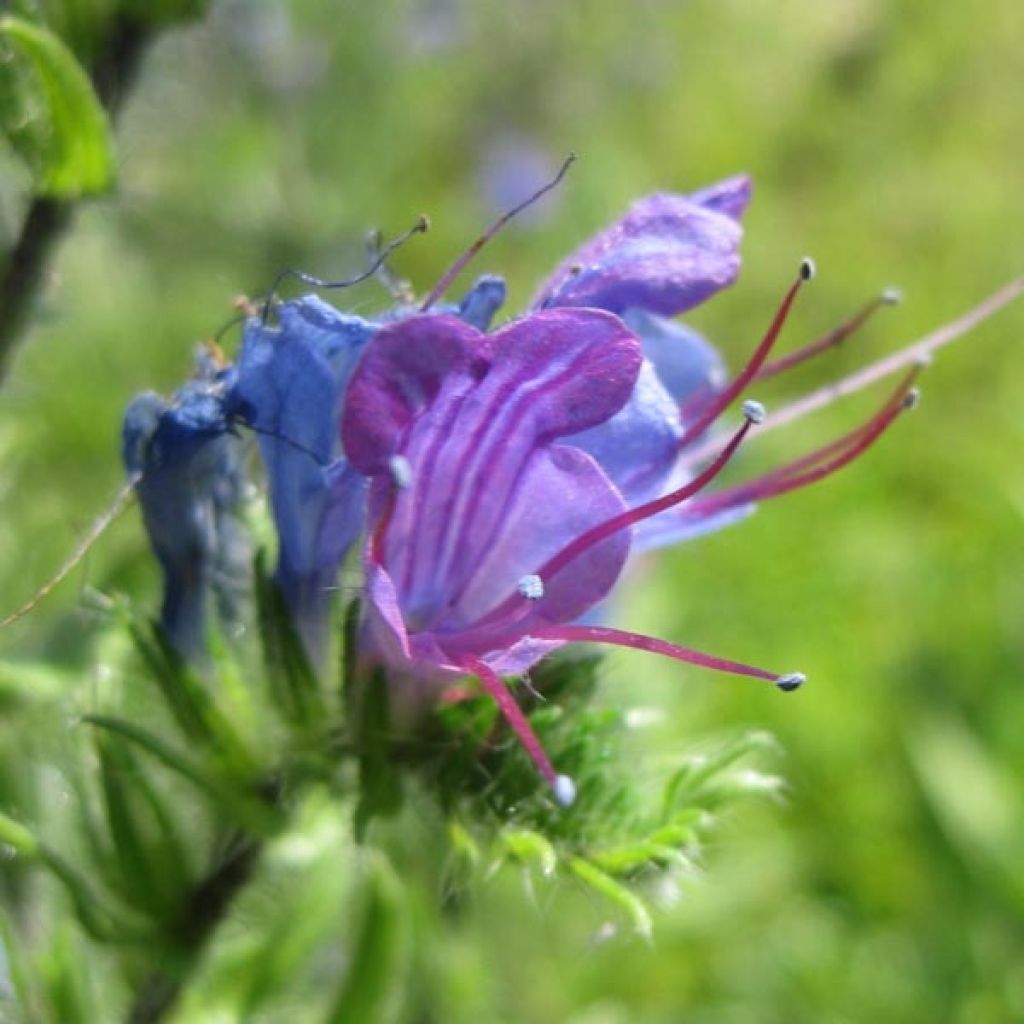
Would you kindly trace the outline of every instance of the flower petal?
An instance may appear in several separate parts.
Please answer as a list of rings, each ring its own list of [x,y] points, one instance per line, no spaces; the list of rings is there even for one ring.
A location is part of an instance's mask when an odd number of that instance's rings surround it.
[[[645,358],[632,395],[626,405],[607,421],[567,439],[568,443],[583,449],[593,457],[616,486],[630,506],[639,504],[661,494],[678,458],[682,426],[677,405],[660,381],[653,365]]]
[[[533,307],[588,306],[619,313],[632,306],[667,315],[675,315],[694,307],[736,279],[740,263],[738,248],[743,233],[738,220],[750,196],[750,180],[740,175],[689,196],[666,193],[653,194],[635,202],[624,217],[589,241],[560,265],[538,293]]]
[[[514,591],[518,580],[583,529],[623,510],[621,498],[591,458],[574,448],[549,446],[551,441],[607,419],[630,397],[641,360],[638,343],[617,318],[595,310],[560,310],[534,314],[488,337],[450,316],[427,315],[387,326],[371,344],[350,385],[343,423],[344,446],[358,470],[377,476],[371,500],[380,524],[392,485],[387,472],[392,456],[401,454],[412,470],[408,486],[395,493],[379,555],[394,580],[409,633],[435,631],[438,636],[460,631]],[[622,535],[594,548],[591,561],[573,565],[574,584],[556,581],[546,597],[552,615],[578,614],[605,594],[621,568],[629,538]]]
[[[332,576],[343,555],[363,526],[359,500],[351,500],[343,485],[347,483],[362,492],[364,485],[356,476],[344,474],[344,463],[338,464],[337,420],[344,386],[375,327],[359,317],[342,314],[313,295],[281,306],[279,328],[266,328],[254,319],[247,324],[232,401],[237,414],[258,433],[259,446],[265,463],[280,546],[280,574],[283,580],[303,580],[322,572]],[[330,537],[324,534],[329,521]]]
[[[681,323],[637,308],[630,308],[623,313],[622,319],[641,341],[645,357],[652,363],[662,384],[679,408],[709,397],[723,387],[727,379],[726,367],[718,351],[697,332]]]

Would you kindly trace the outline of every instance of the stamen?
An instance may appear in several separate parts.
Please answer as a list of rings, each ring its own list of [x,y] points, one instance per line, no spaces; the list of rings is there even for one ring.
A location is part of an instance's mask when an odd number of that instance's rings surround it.
[[[384,261],[379,260],[384,248],[383,235],[379,228],[373,228],[366,235],[366,249],[370,260],[379,262],[374,275],[388,292],[394,302],[406,305],[412,304],[415,298],[413,290],[409,282],[399,278]]]
[[[730,384],[702,409],[694,422],[688,426],[679,442],[680,447],[684,447],[700,436],[743,391],[759,372],[777,340],[798,292],[804,283],[814,275],[814,264],[806,258],[801,264],[799,275],[786,294],[767,332],[742,371],[734,378]]]
[[[510,220],[536,202],[560,183],[576,159],[576,154],[570,153],[553,179],[536,191],[525,200],[501,216],[452,264],[427,296],[420,308],[420,312],[426,312],[442,297],[449,286],[470,261]]]
[[[369,545],[371,560],[378,565],[384,565],[384,546],[387,534],[395,509],[397,488],[391,488],[388,493],[383,510],[372,532]]]
[[[831,475],[865,453],[881,436],[902,412],[912,407],[917,402],[917,391],[910,386],[920,371],[920,367],[914,367],[877,412],[858,428],[843,438],[782,467],[750,481],[695,500],[690,507],[692,514],[701,517],[742,504],[780,495],[801,488]],[[823,462],[828,455],[833,457]]]
[[[778,677],[775,681],[775,685],[784,692],[791,692],[801,687],[806,681],[806,676],[802,673],[792,673]]]
[[[627,631],[607,627],[564,625],[530,629],[530,636],[540,639],[550,639],[568,642],[588,642],[627,647],[663,655],[676,660],[727,673],[761,679],[774,683],[779,689],[787,692],[796,689],[806,681],[806,677],[801,673],[778,674],[758,667],[714,656],[656,638]]]
[[[887,289],[860,308],[853,316],[817,340],[788,355],[779,358],[763,366],[757,374],[756,379],[761,380],[768,379],[805,362],[823,352],[839,345],[855,332],[880,308],[898,303],[903,298],[896,289]]]
[[[412,481],[412,470],[408,459],[404,456],[400,454],[394,454],[389,458],[388,463],[389,470],[393,484],[397,489],[402,490],[407,489],[410,485]]]
[[[583,533],[545,563],[538,573],[541,579],[549,579],[586,550],[610,536],[686,500],[704,489],[726,466],[752,426],[764,417],[764,407],[756,402],[744,403],[745,421],[721,451],[713,462],[688,483],[668,494],[613,517]]]
[[[466,670],[476,675],[483,686],[496,702],[501,712],[541,774],[552,787],[556,800],[564,806],[571,802],[575,795],[575,789],[569,777],[556,773],[547,755],[527,719],[505,684],[487,664],[478,659],[469,659],[462,665]]]
[[[413,226],[384,247],[366,270],[351,278],[333,282],[324,280],[294,268],[283,268],[275,277],[263,306],[261,323],[264,327],[268,320],[271,307],[276,299],[279,287],[286,278],[292,277],[318,288],[329,289],[339,289],[354,286],[374,276],[386,262],[391,255],[417,233],[426,233],[430,226],[429,218],[422,213]]]
[[[553,792],[556,802],[564,808],[571,806],[575,801],[577,793],[574,780],[570,776],[563,774],[559,774],[556,778],[553,785]]]
[[[517,585],[517,590],[520,596],[527,600],[533,601],[537,601],[543,598],[545,590],[542,578],[538,575],[534,574],[527,574],[520,579]]]
[[[763,404],[754,400],[745,400],[742,406],[742,412],[745,418],[755,425],[761,424],[764,420],[766,415],[766,411]]]
[[[1024,293],[1024,277],[1018,277],[997,290],[961,316],[926,335],[919,340],[835,382],[826,385],[782,407],[768,417],[760,433],[795,422],[805,416],[829,405],[836,400],[853,394],[888,376],[931,356],[935,352],[960,338]],[[710,456],[714,449],[710,438],[687,455],[688,460],[698,462]]]

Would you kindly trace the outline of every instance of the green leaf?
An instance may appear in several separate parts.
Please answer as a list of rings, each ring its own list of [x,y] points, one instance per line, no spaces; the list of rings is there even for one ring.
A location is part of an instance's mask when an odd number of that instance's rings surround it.
[[[153,675],[169,708],[186,737],[209,746],[239,776],[255,774],[258,769],[257,761],[227,717],[210,695],[202,681],[169,643],[158,626],[147,629],[132,619],[130,628],[137,647]]]
[[[408,912],[404,890],[398,877],[388,862],[377,853],[369,859],[364,888],[366,895],[359,931],[352,949],[348,969],[332,1009],[326,1018],[327,1024],[361,1021],[383,1022],[393,1018],[395,993],[401,992],[407,951],[406,919]]]
[[[629,917],[636,932],[648,941],[652,933],[652,921],[646,905],[635,894],[590,862],[579,857],[574,857],[569,860],[569,870],[591,888],[623,909]]]
[[[119,869],[117,881],[123,896],[158,917],[177,908],[188,881],[187,856],[169,814],[125,743],[101,733],[97,739],[101,781],[108,824]]]
[[[280,823],[275,810],[255,795],[239,788],[233,780],[223,779],[170,746],[151,732],[131,722],[104,715],[86,715],[82,721],[121,736],[138,746],[191,784],[202,793],[219,809],[224,811],[242,826],[262,835],[270,834],[277,830]]]
[[[535,865],[543,875],[549,876],[554,873],[558,859],[555,849],[544,836],[531,830],[520,829],[500,831],[499,841],[506,855],[511,857],[526,865]]]
[[[114,177],[115,161],[110,127],[107,117],[87,75],[69,48],[54,34],[44,27],[14,16],[0,17],[0,35],[31,69],[32,76],[18,76],[18,87],[32,89],[33,98],[46,120],[46,133],[13,139],[11,125],[4,124],[5,133],[27,161],[33,173],[37,192],[42,195],[65,199],[103,192],[111,186]],[[30,139],[31,151],[24,144]]]
[[[110,907],[101,908],[88,883],[74,868],[57,853],[45,845],[24,825],[0,813],[0,842],[9,846],[28,860],[44,865],[64,886],[71,898],[80,921],[89,933],[99,941],[108,941],[116,936],[111,927]]]
[[[265,661],[272,686],[272,692],[282,712],[294,723],[306,725],[320,725],[325,721],[326,711],[319,682],[280,588],[266,573],[262,551],[257,557],[254,575],[256,600]]]
[[[18,1019],[32,1020],[33,989],[25,943],[15,930],[9,918],[7,910],[0,908],[0,941],[7,965],[11,994],[22,1016]]]
[[[402,803],[402,787],[392,748],[389,680],[383,672],[372,672],[367,674],[351,692],[350,718],[359,767],[359,798],[354,817],[355,838],[360,842],[364,839],[366,827],[373,817],[394,814]]]
[[[39,845],[34,835],[24,826],[0,812],[0,843],[10,846],[18,853],[30,858],[36,857],[39,852]]]

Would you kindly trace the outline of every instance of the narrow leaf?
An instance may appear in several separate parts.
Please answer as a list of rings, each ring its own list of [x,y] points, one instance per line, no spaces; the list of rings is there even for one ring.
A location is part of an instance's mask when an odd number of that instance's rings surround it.
[[[175,750],[154,734],[134,723],[104,715],[87,715],[82,719],[87,723],[114,733],[132,742],[186,780],[202,793],[216,806],[225,811],[240,824],[261,834],[269,834],[276,830],[279,823],[274,810],[252,794],[240,790],[229,782],[219,778],[207,769]]]
[[[650,939],[652,932],[652,922],[649,911],[643,902],[633,893],[599,868],[580,857],[573,857],[569,862],[569,868],[577,877],[591,888],[623,909],[629,917],[636,932],[646,940]]]
[[[369,862],[365,887],[366,897],[358,934],[355,939],[348,968],[340,992],[326,1020],[328,1024],[362,1021],[382,1022],[393,1018],[395,993],[401,992],[407,947],[405,922],[407,912],[401,882],[388,862],[380,855],[374,855]]]

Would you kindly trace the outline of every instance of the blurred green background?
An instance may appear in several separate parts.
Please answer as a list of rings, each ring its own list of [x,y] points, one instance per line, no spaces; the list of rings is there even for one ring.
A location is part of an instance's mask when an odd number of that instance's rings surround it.
[[[425,211],[434,226],[393,261],[422,293],[492,217],[551,173],[570,149],[582,157],[555,198],[507,229],[473,265],[507,275],[515,311],[559,257],[651,189],[690,190],[744,169],[756,179],[739,283],[690,317],[737,365],[767,323],[801,255],[815,256],[820,276],[801,298],[786,338],[792,345],[832,326],[885,284],[902,287],[906,303],[879,316],[856,342],[757,394],[770,405],[922,335],[1024,270],[1024,8],[1015,0],[940,5],[930,0],[773,0],[551,4],[542,0],[380,0],[374,3],[216,2],[207,19],[159,39],[118,127],[119,188],[84,207],[53,268],[36,324],[0,397],[0,575],[5,612],[52,572],[121,484],[117,433],[124,404],[142,387],[171,391],[188,373],[194,344],[224,322],[236,293],[260,294],[285,264],[331,277],[360,268],[366,228],[397,234]],[[608,912],[572,890],[527,900],[512,873],[483,888],[438,953],[447,1020],[564,1022],[1006,1022],[1024,1020],[1024,431],[1018,403],[1024,378],[1024,306],[1016,306],[943,354],[923,379],[924,401],[866,460],[821,487],[780,500],[738,527],[653,558],[620,595],[621,623],[717,653],[808,673],[812,684],[791,698],[644,656],[608,658],[603,701],[660,708],[664,717],[635,738],[637,750],[671,752],[691,739],[765,727],[778,737],[785,754],[774,767],[791,782],[786,803],[742,804],[715,839],[704,876],[666,896],[652,944],[603,931]],[[134,592],[156,606],[158,581],[134,513],[118,522],[60,592],[0,638],[7,659],[54,659],[76,673],[94,662],[81,587]],[[853,400],[753,445],[743,473],[830,439],[868,406]],[[12,238],[21,216],[18,169],[6,163],[0,231]],[[366,312],[386,304],[387,295],[372,282],[334,300]]]

